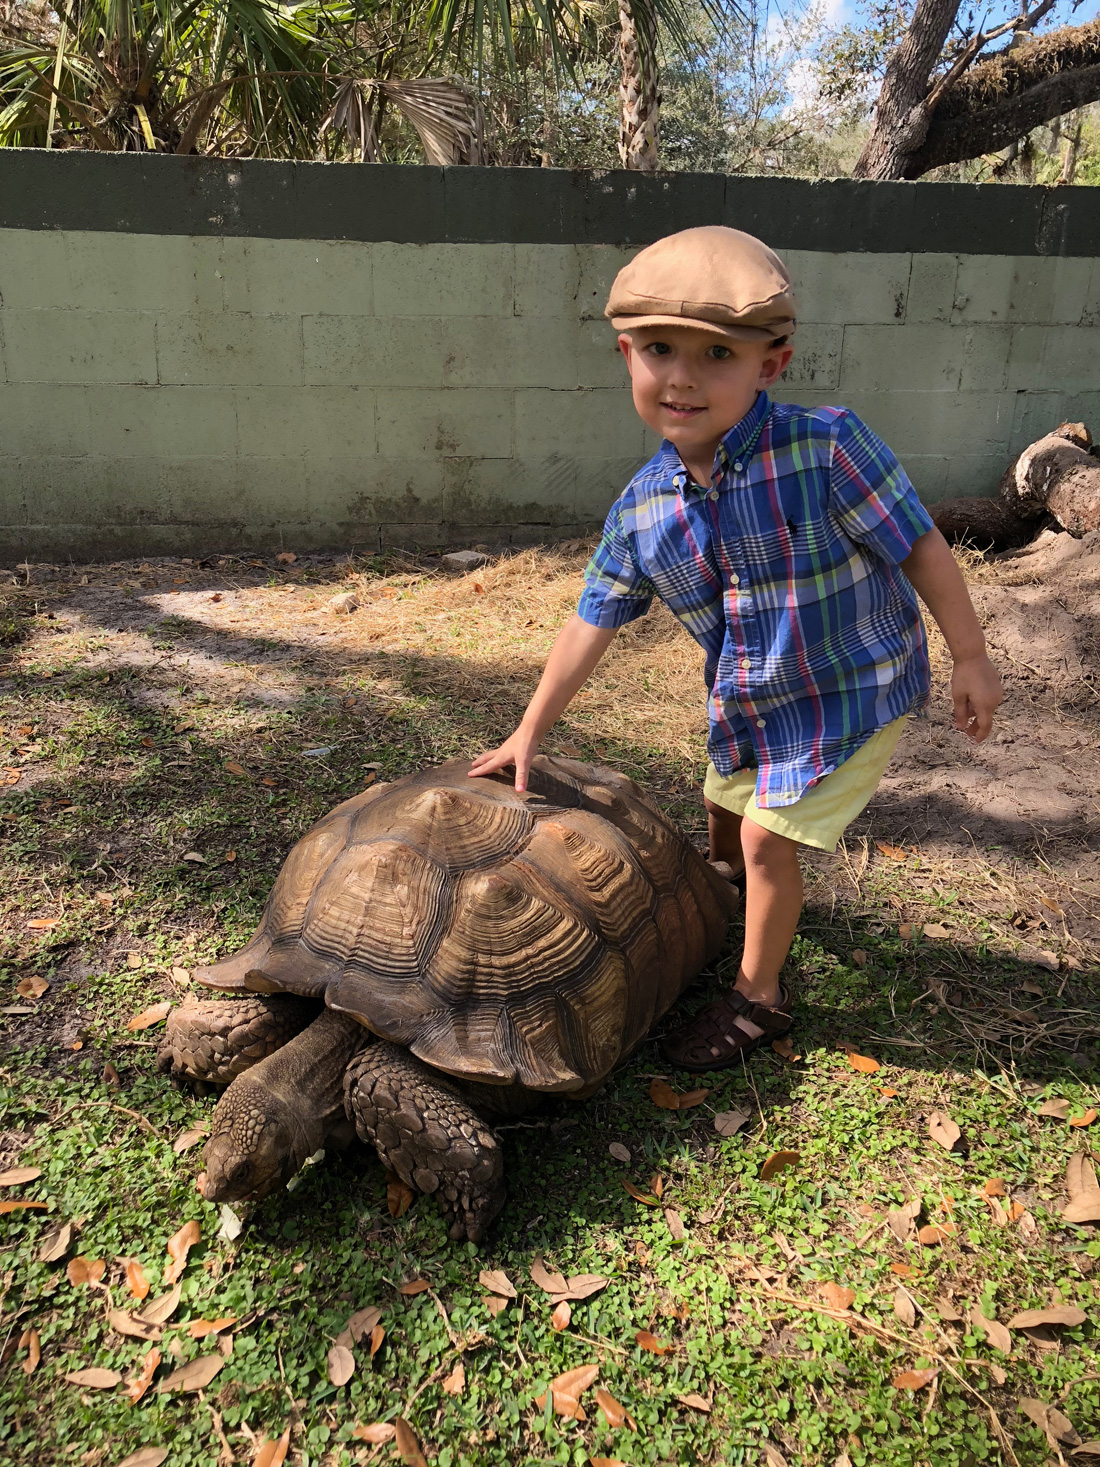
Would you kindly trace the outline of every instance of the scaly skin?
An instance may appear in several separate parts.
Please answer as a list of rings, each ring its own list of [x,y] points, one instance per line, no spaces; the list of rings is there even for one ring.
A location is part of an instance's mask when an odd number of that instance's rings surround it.
[[[211,1202],[262,1198],[289,1180],[312,1154],[325,1145],[347,1145],[352,1136],[343,1106],[343,1072],[356,1051],[371,1039],[368,1032],[354,1019],[327,1009],[297,1037],[235,1079],[223,1095],[214,1113],[211,1135],[204,1150],[204,1174],[199,1178],[202,1195]]]
[[[157,1068],[178,1084],[188,1080],[224,1086],[270,1055],[307,1027],[320,1014],[320,1002],[291,995],[251,996],[188,1001],[170,1013],[157,1057]]]
[[[382,1162],[416,1190],[433,1195],[443,1211],[451,1238],[479,1242],[505,1203],[503,1155],[496,1134],[462,1096],[460,1086],[397,1046],[377,1041],[349,1064],[344,1081],[346,1106],[361,1139],[374,1145]]]

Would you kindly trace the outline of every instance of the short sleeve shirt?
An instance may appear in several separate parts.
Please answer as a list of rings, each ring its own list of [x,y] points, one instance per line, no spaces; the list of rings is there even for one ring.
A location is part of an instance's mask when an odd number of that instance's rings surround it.
[[[761,392],[749,413],[729,431],[718,448],[711,485],[696,485],[668,440],[614,502],[586,576],[578,614],[594,627],[615,628],[646,613],[654,595],[663,600],[704,650],[709,720],[708,754],[720,774],[757,767],[756,802],[761,808],[786,807],[849,758],[876,730],[926,704],[930,681],[927,643],[914,589],[899,565],[933,523],[892,451],[850,410],[774,404]]]

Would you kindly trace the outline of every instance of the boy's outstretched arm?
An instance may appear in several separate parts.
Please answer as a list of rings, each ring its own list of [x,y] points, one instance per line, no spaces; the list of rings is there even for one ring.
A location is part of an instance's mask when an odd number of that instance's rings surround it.
[[[917,539],[901,568],[931,612],[944,636],[953,660],[951,687],[956,727],[977,743],[983,741],[991,731],[994,712],[1003,699],[1001,679],[987,655],[985,639],[962,575],[946,541],[938,529],[933,529]]]
[[[514,765],[516,771],[515,788],[519,793],[525,791],[531,762],[543,737],[590,675],[615,636],[617,628],[596,628],[574,614],[558,635],[535,693],[518,728],[501,746],[476,758],[469,771],[471,778]]]

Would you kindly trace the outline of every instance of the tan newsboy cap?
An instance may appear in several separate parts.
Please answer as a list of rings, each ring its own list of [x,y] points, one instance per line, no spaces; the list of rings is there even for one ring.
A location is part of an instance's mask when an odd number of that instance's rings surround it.
[[[718,225],[692,228],[661,239],[639,252],[616,276],[604,313],[618,331],[657,325],[695,326],[737,339],[777,338],[790,335],[795,329],[795,304],[790,276],[779,257],[756,237],[738,230]]]

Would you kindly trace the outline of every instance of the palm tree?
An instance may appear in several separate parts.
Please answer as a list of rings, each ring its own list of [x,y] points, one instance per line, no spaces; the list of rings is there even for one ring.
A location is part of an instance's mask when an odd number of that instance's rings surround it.
[[[619,152],[624,168],[629,170],[654,171],[658,166],[658,131],[659,103],[656,46],[656,20],[651,4],[639,4],[637,0],[618,0],[620,33],[619,52],[621,66]]]

